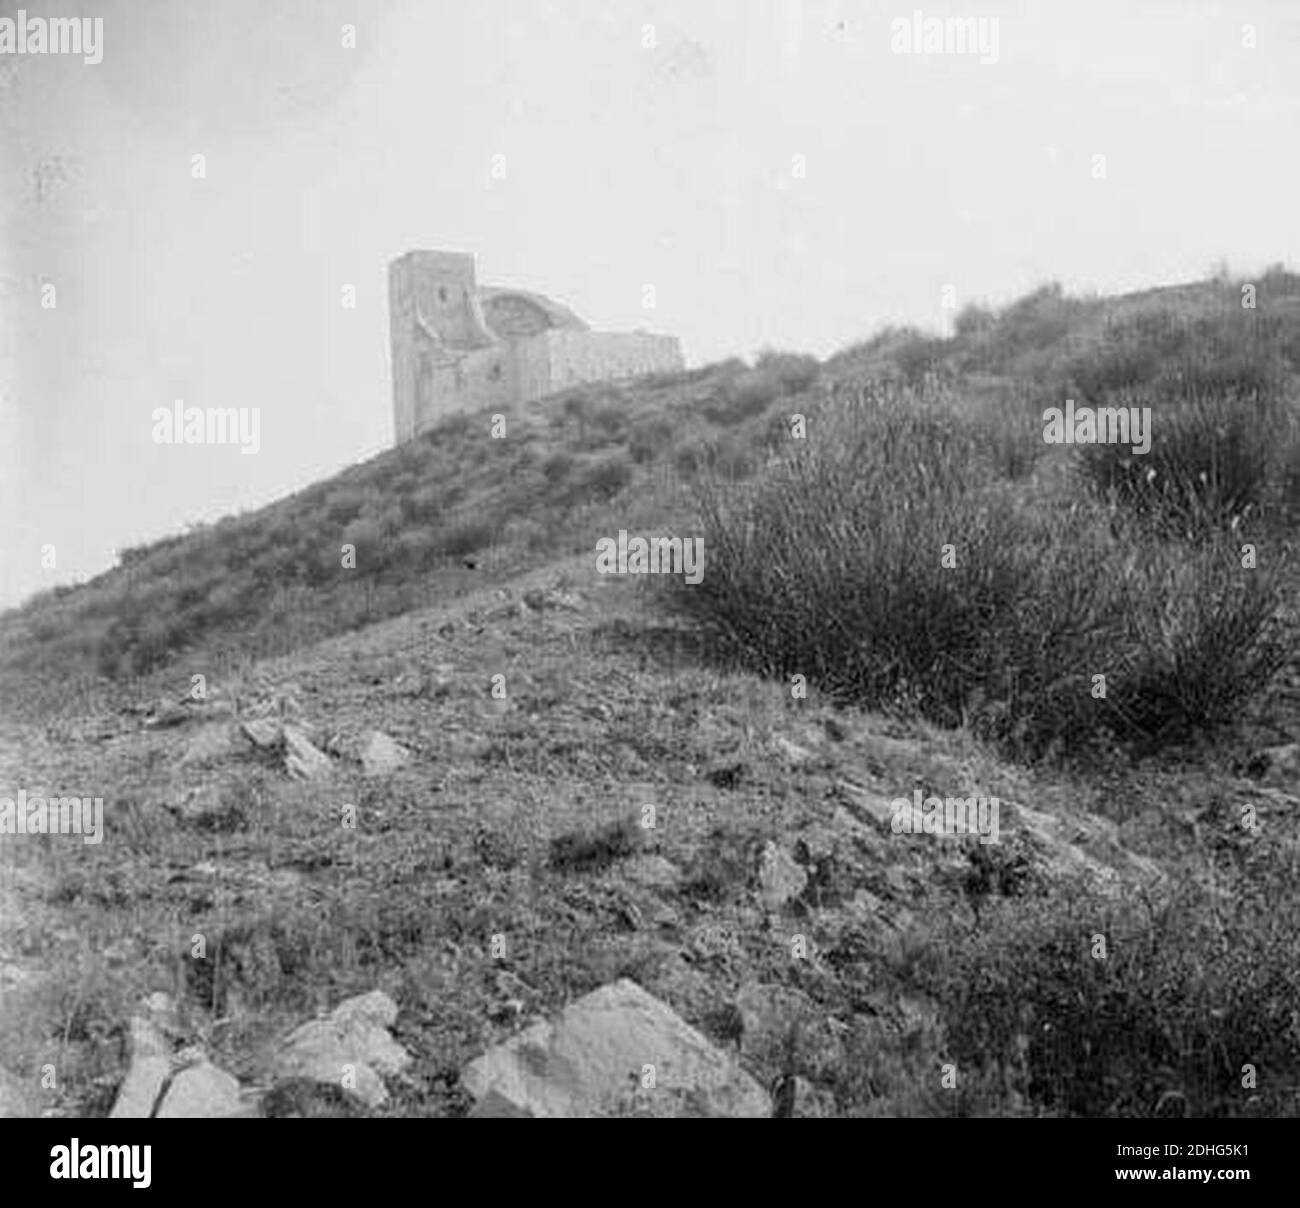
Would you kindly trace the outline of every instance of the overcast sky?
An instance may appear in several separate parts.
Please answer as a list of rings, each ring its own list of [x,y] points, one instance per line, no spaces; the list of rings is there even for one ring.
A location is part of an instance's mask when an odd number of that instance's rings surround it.
[[[1004,301],[1046,280],[1108,293],[1202,277],[1220,257],[1244,272],[1279,259],[1296,267],[1300,132],[1300,7],[1285,0],[1156,4],[1087,0],[921,6],[923,17],[959,14],[997,20],[996,56],[896,53],[895,18],[911,21],[915,5],[805,0],[349,0],[225,0],[79,4],[28,0],[27,14],[103,17],[102,61],[0,53],[0,605],[112,566],[114,550],[275,499],[386,447],[392,441],[385,265],[411,247],[474,252],[481,282],[538,289],[571,306],[595,328],[675,332],[691,364],[775,346],[827,354],[893,321],[940,328],[944,285],[966,300]],[[261,450],[154,444],[152,412],[180,398],[187,406],[260,407]],[[56,569],[41,568],[43,545],[56,547]],[[356,286],[356,309],[341,305],[343,286]],[[655,310],[642,308],[644,285],[654,285]]]

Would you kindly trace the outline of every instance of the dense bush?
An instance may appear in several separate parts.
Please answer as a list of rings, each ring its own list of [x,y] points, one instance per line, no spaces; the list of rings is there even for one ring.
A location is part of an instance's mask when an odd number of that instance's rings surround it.
[[[819,364],[816,358],[808,355],[783,352],[766,348],[757,356],[755,368],[777,381],[780,395],[791,395],[806,389],[817,380],[820,370]]]
[[[742,421],[765,410],[780,395],[780,385],[775,377],[755,369],[745,371],[719,384],[711,396],[701,403],[700,412],[713,423],[728,426]]]
[[[1294,419],[1277,399],[1208,392],[1189,395],[1177,403],[1150,404],[1148,395],[1127,395],[1113,401],[1111,405],[1151,406],[1151,448],[1147,454],[1134,455],[1130,445],[1091,444],[1078,447],[1078,465],[1098,497],[1117,503],[1150,522],[1166,535],[1198,540],[1224,529],[1240,528],[1244,521],[1289,508],[1290,468],[1298,457]]]
[[[817,380],[821,368],[814,357],[803,355],[766,350],[759,355],[753,368],[718,376],[712,394],[701,403],[700,412],[712,422],[722,425],[732,425],[763,412],[777,399],[795,395],[805,390]]]
[[[707,571],[699,585],[665,584],[676,604],[713,631],[724,649],[750,667],[781,676],[804,674],[834,695],[863,705],[907,708],[946,726],[966,722],[1026,755],[1119,739],[1152,740],[1218,721],[1244,699],[1264,691],[1286,652],[1274,618],[1281,599],[1277,576],[1269,570],[1243,571],[1222,548],[1193,557],[1133,534],[1118,541],[1104,509],[1081,502],[1066,510],[1014,488],[996,470],[997,447],[983,419],[926,396],[893,394],[869,409],[840,403],[818,413],[806,444],[764,478],[737,488],[713,474],[699,488]],[[1106,675],[1106,696],[1092,693],[1098,674]]]
[[[644,464],[658,457],[672,442],[675,432],[674,424],[664,416],[649,418],[638,422],[633,429],[628,446],[629,453],[636,464]]]
[[[1191,322],[1164,312],[1141,315],[1114,327],[1105,345],[1075,359],[1069,369],[1070,380],[1081,386],[1079,406],[1151,408],[1151,449],[1135,456],[1130,445],[1097,443],[1078,447],[1078,461],[1085,479],[1098,496],[1148,520],[1164,535],[1198,541],[1266,515],[1283,519],[1292,505],[1300,450],[1293,390],[1288,370],[1267,329],[1261,329],[1251,316],[1232,310]]]
[[[555,485],[566,481],[572,473],[576,461],[572,454],[564,450],[559,450],[547,457],[542,463],[541,470],[544,478],[548,484]]]
[[[631,482],[633,472],[630,462],[622,455],[613,455],[599,461],[584,469],[578,477],[576,493],[588,500],[605,500],[611,498]]]
[[[475,520],[465,520],[450,524],[438,534],[433,544],[442,555],[449,558],[458,558],[482,550],[492,543],[495,531],[493,525]]]

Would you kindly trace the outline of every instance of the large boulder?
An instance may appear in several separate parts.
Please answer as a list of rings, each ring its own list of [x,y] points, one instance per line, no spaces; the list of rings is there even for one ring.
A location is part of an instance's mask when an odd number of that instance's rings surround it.
[[[378,990],[343,1001],[327,1018],[306,1022],[289,1035],[276,1058],[273,1072],[280,1078],[304,1078],[341,1087],[360,1098],[371,1108],[381,1107],[389,1097],[381,1077],[398,1075],[411,1062],[411,1057],[390,1035],[388,1029],[397,1017],[398,1007],[389,996]]]
[[[529,1115],[535,1118],[584,1118],[638,1115],[666,1117],[770,1117],[773,1108],[765,1091],[749,1075],[662,1002],[628,979],[620,979],[573,1002],[553,1021],[540,1022],[470,1063],[462,1073],[462,1082],[479,1103],[478,1115]]]
[[[206,1060],[201,1060],[176,1074],[156,1113],[156,1118],[236,1118],[257,1115],[254,1099],[245,1095],[237,1079]]]
[[[286,769],[292,778],[304,780],[309,780],[330,774],[333,766],[329,757],[313,745],[304,730],[295,725],[285,725],[282,730],[286,753],[285,759]]]
[[[369,776],[382,776],[397,770],[409,762],[412,754],[404,747],[382,731],[375,730],[369,732],[364,738],[360,757],[364,773]]]
[[[138,1016],[131,1019],[129,1027],[129,1043],[130,1063],[126,1077],[119,1090],[116,1102],[110,1113],[110,1119],[135,1119],[152,1117],[159,1096],[171,1073],[171,1046],[159,1027],[152,1019]]]

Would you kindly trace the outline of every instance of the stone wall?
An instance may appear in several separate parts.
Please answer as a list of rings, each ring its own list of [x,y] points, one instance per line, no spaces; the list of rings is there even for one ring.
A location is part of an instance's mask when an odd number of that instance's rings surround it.
[[[522,402],[529,402],[540,398],[551,392],[550,350],[546,334],[520,341],[513,346],[515,366],[515,380],[518,393],[516,397]]]
[[[614,379],[650,373],[679,371],[684,367],[678,340],[674,337],[639,333],[621,333],[550,331],[543,336],[548,348],[549,372],[548,393],[579,382]]]

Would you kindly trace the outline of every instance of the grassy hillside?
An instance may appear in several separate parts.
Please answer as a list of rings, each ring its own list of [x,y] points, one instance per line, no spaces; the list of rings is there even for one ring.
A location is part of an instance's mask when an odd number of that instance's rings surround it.
[[[0,671],[25,685],[23,701],[40,710],[188,658],[228,668],[461,594],[488,578],[504,576],[592,546],[616,497],[633,524],[654,526],[682,513],[682,485],[710,466],[727,475],[749,474],[765,454],[759,416],[777,400],[811,386],[818,367],[812,359],[771,354],[751,369],[736,361],[668,377],[574,389],[508,418],[503,435],[494,437],[490,414],[454,417],[424,436],[261,510],[127,552],[118,567],[83,586],[55,588],[0,618]]]
[[[1075,299],[1049,286],[997,312],[968,306],[949,339],[891,330],[818,366],[811,359],[770,353],[751,370],[738,361],[630,384],[577,388],[509,418],[503,438],[493,438],[489,415],[455,417],[424,436],[261,510],[124,553],[120,566],[80,588],[57,588],[0,617],[0,670],[29,682],[28,701],[49,699],[41,685],[56,668],[64,693],[141,675],[183,656],[233,661],[275,653],[458,594],[489,576],[509,574],[592,546],[612,508],[640,527],[683,523],[697,515],[692,483],[709,478],[746,478],[790,446],[786,415],[870,393],[939,384],[992,450],[997,472],[1021,479],[1042,460],[1041,411],[1072,396],[1082,405],[1154,403],[1158,411],[1201,398],[1253,397],[1257,410],[1237,412],[1243,439],[1268,445],[1270,490],[1292,507],[1300,498],[1300,466],[1285,397],[1300,360],[1300,277],[1274,269],[1255,283],[1255,309],[1241,309],[1241,283],[1220,281],[1111,299]],[[1103,451],[1084,470],[1119,487]],[[1264,503],[1254,485],[1232,481],[1245,503]],[[1157,445],[1182,460],[1190,453],[1167,439]],[[344,566],[344,545],[355,547],[355,566]],[[1191,464],[1192,477],[1215,467]]]
[[[1300,704],[1293,537],[1300,514],[1300,278],[1272,271],[1243,311],[1241,282],[1218,281],[1119,299],[1073,299],[1047,288],[999,311],[964,311],[951,340],[889,331],[824,363],[783,355],[551,397],[493,437],[488,415],[465,417],[269,508],[137,551],[92,585],[49,593],[0,619],[7,718],[0,727],[0,785],[91,786],[107,800],[104,845],[8,845],[3,894],[35,905],[18,929],[0,927],[0,966],[18,1004],[0,1027],[4,1065],[27,1082],[52,1061],[61,1075],[39,1106],[60,1115],[101,1114],[125,1069],[127,1021],[143,994],[164,989],[182,1006],[184,1033],[247,1084],[270,1089],[268,1054],[292,1024],[347,995],[382,986],[400,1005],[397,1037],[416,1057],[385,1115],[460,1115],[469,1107],[457,1071],[482,1049],[607,980],[633,976],[771,1086],[795,1087],[795,1116],[1300,1116],[1300,794]],[[894,834],[887,805],[912,793],[996,795],[1005,804],[1000,844]],[[594,544],[622,530],[704,536],[704,582],[596,575]],[[1068,396],[1083,405],[1152,407],[1152,450],[1044,444],[1042,411]],[[302,784],[240,727],[293,720],[319,749],[327,772]],[[404,744],[410,763],[378,777],[357,756],[373,726]],[[123,705],[185,697],[197,672],[210,687],[168,726],[147,725]]]

